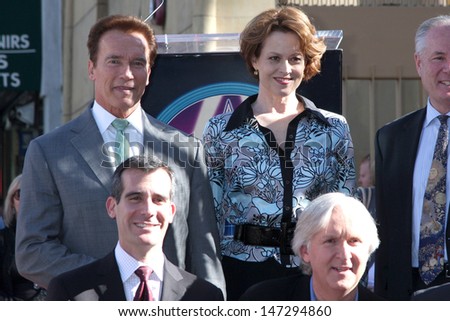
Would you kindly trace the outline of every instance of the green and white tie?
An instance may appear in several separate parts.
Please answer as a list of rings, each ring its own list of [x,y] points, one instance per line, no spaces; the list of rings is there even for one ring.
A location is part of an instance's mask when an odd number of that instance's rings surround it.
[[[112,125],[116,130],[116,135],[115,142],[118,143],[117,152],[114,156],[118,155],[120,157],[115,157],[115,161],[116,165],[117,166],[125,160],[129,158],[129,153],[130,145],[128,140],[125,134],[125,129],[129,124],[129,122],[125,119],[116,118],[112,123]]]

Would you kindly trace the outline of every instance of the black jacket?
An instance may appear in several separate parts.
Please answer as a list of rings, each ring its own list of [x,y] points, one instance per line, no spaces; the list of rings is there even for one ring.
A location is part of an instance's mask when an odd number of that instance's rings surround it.
[[[6,227],[0,231],[0,301],[33,300],[39,299],[43,291],[36,286],[30,281],[22,277],[18,272],[15,262],[15,221],[10,228]]]
[[[281,278],[273,279],[261,282],[252,286],[241,296],[240,300],[245,301],[311,301],[310,290],[310,281],[311,277],[301,274]],[[366,288],[361,285],[358,285],[358,291],[359,301],[381,301],[383,299]]]

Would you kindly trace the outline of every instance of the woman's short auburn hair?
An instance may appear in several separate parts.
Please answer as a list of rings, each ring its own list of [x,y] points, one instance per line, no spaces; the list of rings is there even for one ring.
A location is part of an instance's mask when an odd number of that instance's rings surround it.
[[[305,57],[305,63],[304,80],[310,79],[315,75],[320,72],[321,64],[321,59],[326,49],[326,46],[323,39],[317,37],[315,27],[310,21],[307,15],[301,10],[291,6],[288,6],[277,9],[269,9],[259,14],[250,21],[240,35],[240,52],[245,61],[248,69],[253,75],[255,70],[253,66],[254,58],[259,58],[265,40],[273,31],[292,32],[298,36],[300,43],[300,47]]]

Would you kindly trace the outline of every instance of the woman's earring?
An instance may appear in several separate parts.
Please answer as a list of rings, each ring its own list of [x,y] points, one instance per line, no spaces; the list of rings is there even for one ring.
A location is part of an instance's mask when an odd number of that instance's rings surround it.
[[[259,74],[258,70],[255,69],[253,73],[255,76],[258,76]]]

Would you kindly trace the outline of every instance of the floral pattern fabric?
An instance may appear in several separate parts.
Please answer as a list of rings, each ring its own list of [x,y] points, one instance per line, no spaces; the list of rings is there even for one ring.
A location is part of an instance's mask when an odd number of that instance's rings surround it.
[[[449,135],[447,123],[448,115],[441,115],[437,117],[441,123],[438,134],[433,157],[432,164],[425,192],[424,199],[420,230],[419,253],[419,271],[422,279],[426,285],[432,282],[441,272],[444,268],[445,221],[446,207],[446,185],[447,163],[448,137]]]
[[[215,213],[219,227],[222,255],[229,256],[244,261],[261,262],[273,257],[280,262],[279,248],[247,245],[233,239],[235,225],[248,224],[280,228],[283,213],[290,215],[293,223],[312,199],[324,193],[338,191],[350,195],[354,194],[356,174],[355,170],[353,146],[347,122],[343,116],[317,108],[312,102],[301,96],[297,98],[305,103],[305,110],[289,123],[284,150],[279,148],[270,130],[259,125],[252,112],[251,105],[256,99],[256,95],[248,98],[233,112],[215,116],[207,122],[203,135],[207,165],[214,197]],[[298,266],[298,259],[292,255],[291,266]]]

